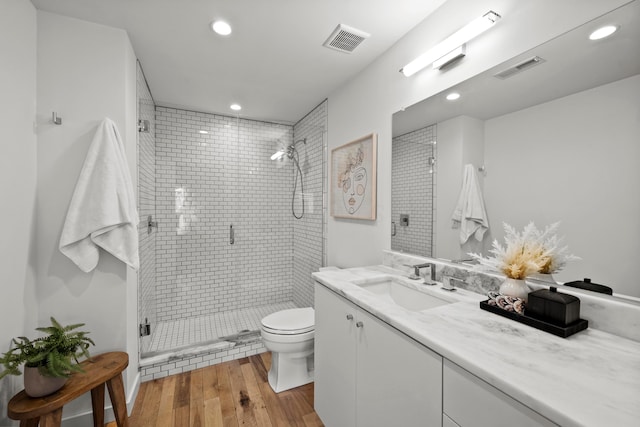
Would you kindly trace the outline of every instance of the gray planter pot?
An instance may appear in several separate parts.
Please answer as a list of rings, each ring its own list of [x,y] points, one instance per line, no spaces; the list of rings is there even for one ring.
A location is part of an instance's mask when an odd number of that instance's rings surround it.
[[[51,377],[41,375],[37,367],[24,367],[24,383],[25,393],[31,397],[42,397],[53,393],[63,387],[67,380],[67,378]]]

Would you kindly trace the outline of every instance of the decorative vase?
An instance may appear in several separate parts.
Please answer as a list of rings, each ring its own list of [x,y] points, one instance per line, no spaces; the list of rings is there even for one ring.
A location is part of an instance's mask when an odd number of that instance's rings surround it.
[[[61,377],[50,377],[42,375],[37,367],[24,367],[24,386],[26,394],[31,397],[42,397],[53,393],[63,387],[67,380],[67,378]]]
[[[499,290],[500,294],[520,298],[526,302],[528,299],[528,294],[530,290],[524,279],[518,279],[506,278],[500,286]]]

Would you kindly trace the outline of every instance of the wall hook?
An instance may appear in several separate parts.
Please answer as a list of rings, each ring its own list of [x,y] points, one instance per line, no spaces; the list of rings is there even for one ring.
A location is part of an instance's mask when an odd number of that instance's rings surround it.
[[[52,122],[57,125],[61,125],[62,123],[62,118],[57,116],[57,114],[56,112],[52,112]]]

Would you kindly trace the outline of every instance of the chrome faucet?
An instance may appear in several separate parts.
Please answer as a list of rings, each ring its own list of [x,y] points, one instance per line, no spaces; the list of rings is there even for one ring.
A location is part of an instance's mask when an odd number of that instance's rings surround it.
[[[422,263],[424,264],[411,265],[414,269],[414,274],[409,276],[410,279],[420,279],[420,269],[429,267],[430,271],[430,275],[429,278],[425,277],[424,280],[424,284],[432,285],[436,285],[436,268],[434,263]]]
[[[458,279],[454,277],[447,276],[443,276],[442,279],[442,289],[445,290],[450,291],[454,291],[458,288],[456,288],[456,284],[460,285],[465,283],[465,281],[461,279]]]

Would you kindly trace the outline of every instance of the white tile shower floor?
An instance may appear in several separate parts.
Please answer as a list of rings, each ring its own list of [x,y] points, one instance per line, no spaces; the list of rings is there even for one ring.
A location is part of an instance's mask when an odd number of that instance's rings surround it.
[[[148,347],[143,354],[155,354],[205,343],[215,342],[225,337],[234,336],[244,333],[259,331],[261,319],[269,314],[286,309],[296,308],[293,302],[275,304],[219,313],[207,316],[160,322],[156,325],[152,325],[152,336]]]

